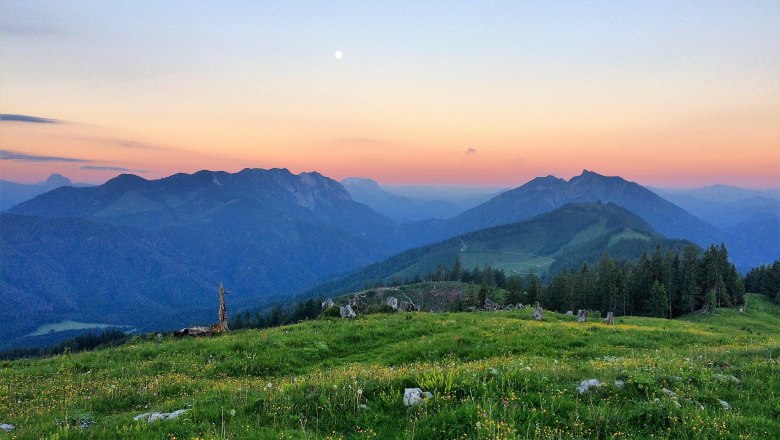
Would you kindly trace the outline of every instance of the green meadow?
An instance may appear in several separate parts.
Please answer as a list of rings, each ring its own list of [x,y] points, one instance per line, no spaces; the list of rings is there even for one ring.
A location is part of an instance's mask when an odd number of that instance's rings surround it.
[[[395,438],[416,439],[569,439],[586,438],[763,439],[780,438],[780,308],[759,295],[747,295],[747,310],[723,309],[673,320],[632,317],[617,318],[612,327],[599,322],[576,323],[572,316],[545,312],[545,322],[533,321],[530,309],[498,312],[452,313],[379,313],[348,320],[325,318],[273,329],[237,331],[208,339],[136,338],[122,347],[37,359],[0,362],[0,422],[17,426],[11,433],[0,433],[0,438],[266,439]],[[418,387],[434,395],[419,406],[408,407],[403,404],[404,389]],[[168,412],[180,409],[189,410],[175,420],[133,421],[134,416],[149,412]],[[601,385],[579,394],[576,387],[588,379],[597,379]]]

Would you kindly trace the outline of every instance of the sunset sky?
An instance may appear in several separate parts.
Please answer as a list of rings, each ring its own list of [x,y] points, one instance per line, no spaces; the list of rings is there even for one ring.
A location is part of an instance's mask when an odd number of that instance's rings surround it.
[[[711,1],[508,2],[359,1],[321,2],[271,1],[0,1],[0,114],[0,179],[36,183],[55,171],[77,181],[98,183],[125,171],[149,178],[204,169],[234,171],[249,167],[285,167],[294,172],[315,171],[337,179],[352,176],[372,177],[382,183],[517,185],[542,174],[569,178],[585,168],[649,185],[687,187],[720,183],[751,187],[780,187],[780,1]]]

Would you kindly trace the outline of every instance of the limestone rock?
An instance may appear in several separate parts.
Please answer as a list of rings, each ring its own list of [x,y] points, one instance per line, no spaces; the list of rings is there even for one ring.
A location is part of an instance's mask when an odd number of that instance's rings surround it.
[[[7,424],[3,423],[4,424],[0,424],[0,430],[4,431],[8,433],[12,432],[15,428],[15,426],[11,424]]]
[[[573,316],[574,315],[573,311],[570,310],[566,312],[565,315],[569,316]]]
[[[330,298],[329,297],[326,301],[322,302],[321,309],[324,310],[325,310],[335,305],[334,301]]]
[[[543,316],[542,309],[539,302],[536,302],[536,308],[533,315],[533,318],[538,321],[542,321],[543,320]]]
[[[718,373],[714,375],[715,379],[721,382],[725,382],[740,383],[739,379],[732,375],[726,375]]]
[[[181,415],[189,411],[188,409],[182,409],[167,413],[162,413],[158,412],[150,413],[145,413],[134,417],[133,420],[137,421],[142,420],[152,423],[159,420],[172,420],[177,418]]]
[[[397,311],[399,307],[399,303],[397,298],[391,296],[386,299],[386,303],[389,308],[394,311]]]
[[[425,400],[433,397],[432,393],[428,392],[424,392],[419,388],[406,388],[404,393],[403,402],[404,406],[414,406],[422,404]]]
[[[587,310],[581,309],[579,309],[577,314],[576,321],[577,322],[587,322]]]
[[[613,325],[614,323],[614,315],[611,311],[607,313],[607,317],[604,320],[605,323],[609,325]]]
[[[593,389],[597,389],[603,385],[599,380],[595,379],[589,379],[581,382],[581,384],[575,390],[580,394],[584,394]]]
[[[340,306],[340,314],[341,318],[354,318],[358,315],[354,312],[351,305],[347,305],[345,306]]]

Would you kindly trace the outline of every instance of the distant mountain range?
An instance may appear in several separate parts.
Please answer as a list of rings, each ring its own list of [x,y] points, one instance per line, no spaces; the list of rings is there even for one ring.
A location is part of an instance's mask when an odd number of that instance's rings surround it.
[[[441,221],[433,220],[412,225],[414,231],[411,235],[422,239],[419,244],[445,239],[454,235],[493,226],[521,221],[555,209],[569,203],[598,202],[615,203],[643,219],[657,232],[669,238],[687,239],[703,247],[713,244],[726,243],[738,268],[746,270],[753,266],[780,258],[780,246],[769,245],[756,247],[751,231],[738,229],[722,230],[695,216],[643,186],[616,176],[608,177],[586,170],[582,174],[567,180],[551,176],[537,178],[515,189],[501,193],[487,202],[450,219]]]
[[[220,281],[232,292],[228,303],[233,310],[246,306],[261,307],[286,298],[322,281],[382,261],[400,252],[492,227],[515,224],[574,203],[599,203],[616,212],[618,205],[643,221],[631,220],[630,233],[591,229],[586,242],[606,234],[621,243],[631,236],[643,243],[661,240],[657,233],[670,238],[688,239],[703,246],[725,241],[737,266],[743,269],[780,258],[777,234],[757,217],[723,228],[715,227],[636,183],[587,171],[567,181],[550,176],[538,178],[453,217],[410,222],[415,210],[423,216],[432,215],[433,205],[419,204],[410,198],[396,197],[369,181],[347,181],[344,185],[317,173],[293,174],[284,169],[247,169],[237,173],[205,171],[150,181],[134,175],[121,175],[99,186],[83,188],[63,186],[16,205],[0,216],[0,301],[10,306],[0,308],[0,343],[30,333],[38,326],[67,319],[149,329],[215,321],[214,296]],[[553,217],[546,219],[558,229],[507,243],[539,258],[538,269],[555,267],[594,256],[581,246],[568,245],[582,225],[560,221]],[[501,234],[515,234],[515,229],[497,229],[480,238],[498,234],[492,243],[501,249]],[[449,258],[459,254],[462,243],[450,240],[446,253],[438,256]],[[382,277],[423,270],[424,266],[400,268]],[[366,204],[386,209],[396,222]],[[478,264],[505,264],[488,258]],[[479,245],[466,243],[466,248],[476,252]],[[604,250],[603,243],[593,248],[598,255]],[[359,194],[353,198],[344,186]],[[611,213],[628,221],[626,214]],[[539,239],[537,248],[527,244]],[[522,233],[534,235],[532,228]]]
[[[342,180],[341,183],[355,201],[364,204],[399,223],[406,223],[429,219],[444,219],[451,218],[467,209],[451,202],[437,199],[429,200],[418,200],[392,193],[382,188],[376,181],[370,179],[353,177]]]
[[[503,269],[508,276],[514,273],[526,274],[533,272],[538,275],[577,267],[583,262],[595,263],[607,252],[616,259],[636,260],[646,250],[649,254],[658,246],[681,253],[687,241],[668,239],[655,232],[647,222],[623,208],[611,203],[572,203],[525,221],[480,230],[462,235],[437,243],[409,250],[364,268],[344,277],[340,277],[311,288],[310,293],[326,292],[333,295],[361,289],[378,281],[388,283],[393,281],[404,282],[415,279],[422,279],[442,266],[450,268],[457,257],[464,268],[489,266]]]
[[[41,324],[66,318],[150,328],[213,321],[213,309],[197,313],[198,307],[213,303],[214,291],[221,281],[234,293],[230,299],[234,308],[247,301],[260,306],[330,274],[352,270],[405,249],[405,241],[393,221],[354,201],[339,183],[313,172],[294,175],[283,169],[264,170],[248,169],[235,174],[206,171],[151,181],[125,174],[94,188],[62,187],[14,207],[9,213],[0,215],[0,258],[2,262],[2,300],[15,295],[27,306],[17,309],[0,309],[0,334],[20,336]]]
[[[722,230],[726,237],[725,241],[736,255],[742,270],[780,258],[780,190],[752,190],[720,185],[709,186],[709,187],[686,190],[669,190],[654,188],[655,192],[693,214]]]
[[[48,177],[46,181],[34,184],[23,184],[4,180],[0,180],[0,211],[3,211],[17,204],[31,199],[36,196],[63,186],[72,186],[83,187],[92,185],[84,183],[74,183],[69,179],[59,174],[53,174]]]

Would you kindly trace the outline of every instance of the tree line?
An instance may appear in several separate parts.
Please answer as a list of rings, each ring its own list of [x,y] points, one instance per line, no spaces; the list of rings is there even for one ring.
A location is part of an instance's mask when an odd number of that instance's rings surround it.
[[[424,277],[418,275],[408,280],[393,279],[390,286],[427,281],[456,281],[479,285],[478,294],[473,297],[473,305],[481,307],[491,288],[505,289],[504,304],[533,304],[538,301],[546,308],[563,312],[578,309],[612,311],[617,315],[639,315],[671,318],[692,312],[744,304],[745,284],[734,264],[729,261],[727,248],[723,244],[702,250],[693,244],[687,244],[681,252],[663,249],[659,244],[652,253],[643,252],[636,262],[614,259],[606,252],[597,264],[582,263],[577,269],[564,270],[543,279],[532,272],[528,274],[506,274],[503,270],[490,267],[464,268],[458,257],[450,267],[441,264]],[[381,287],[381,282],[366,287]],[[775,282],[780,282],[780,277],[775,276]]]
[[[745,276],[745,286],[747,291],[763,294],[772,298],[780,304],[780,259],[770,265],[763,265],[753,269]]]

